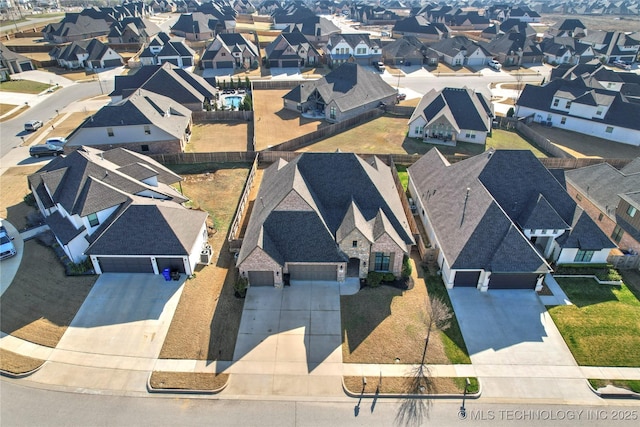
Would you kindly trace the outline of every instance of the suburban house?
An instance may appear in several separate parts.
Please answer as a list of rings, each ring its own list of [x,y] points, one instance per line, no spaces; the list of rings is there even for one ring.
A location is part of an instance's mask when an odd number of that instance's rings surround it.
[[[415,37],[411,36],[403,36],[403,37],[385,45],[382,48],[382,61],[385,63],[395,65],[421,65],[424,60],[424,54],[427,49],[421,41]]]
[[[526,38],[535,38],[537,34],[536,30],[530,25],[528,23],[513,19],[508,19],[498,24],[494,24],[486,28],[481,32],[481,36],[486,39],[492,40],[499,36],[512,32],[523,34]]]
[[[493,115],[491,104],[482,94],[466,88],[445,88],[441,91],[432,90],[423,96],[413,113],[409,121],[408,137],[419,138],[428,143],[454,145],[459,141],[481,144],[485,144],[487,135],[490,133]]]
[[[266,60],[269,67],[276,67],[280,68],[287,67],[293,67],[297,68],[307,66],[313,66],[319,63],[321,55],[316,49],[302,33],[297,30],[289,33],[282,33],[271,43],[265,48]]]
[[[414,36],[422,40],[440,40],[449,37],[451,31],[446,24],[440,23],[431,23],[423,15],[418,15],[398,20],[393,27],[393,34],[395,35]]]
[[[177,103],[173,99],[143,89],[139,89],[126,98],[120,101],[106,105],[88,118],[70,134],[65,145],[65,150],[88,146],[106,149],[117,147],[123,147],[133,151],[145,154],[174,153],[182,152],[190,136],[192,121],[191,117],[192,113],[189,109]]]
[[[575,39],[570,37],[550,37],[543,40],[539,46],[543,53],[546,62],[554,65],[566,63],[575,64],[588,62],[594,59],[595,53],[591,45],[586,43],[582,43],[579,39]]]
[[[190,67],[194,65],[194,60],[195,52],[188,46],[184,43],[184,39],[172,38],[167,33],[161,32],[154,37],[147,45],[139,56],[140,63],[143,65],[161,65],[166,62],[168,62],[178,67]]]
[[[558,22],[548,28],[545,33],[544,37],[583,37],[587,34],[587,29],[585,25],[578,19],[565,19]]]
[[[408,255],[414,242],[390,168],[376,157],[364,159],[352,153],[304,153],[289,162],[280,159],[265,171],[236,263],[242,277],[247,277],[251,286],[264,285],[280,287],[286,282],[286,276],[291,280],[321,280],[342,282],[348,277],[365,278],[370,271],[391,272],[398,278],[401,274],[403,258]]]
[[[463,36],[457,36],[441,40],[429,46],[429,50],[435,53],[441,61],[452,66],[482,66],[486,64],[488,60],[492,59],[492,55],[478,43]]]
[[[381,48],[378,40],[371,40],[368,34],[335,34],[330,37],[329,42],[325,48],[327,60],[330,67],[334,67],[346,62],[354,62],[360,65],[370,65],[379,62],[382,56]]]
[[[536,122],[613,141],[632,145],[640,146],[640,104],[627,99],[626,95],[616,91],[616,82],[611,82],[610,88],[606,89],[595,79],[582,76],[573,80],[556,79],[542,86],[526,85],[516,104],[516,117],[527,117]]]
[[[121,21],[117,21],[112,24],[108,36],[108,41],[113,44],[124,43],[147,43],[150,39],[161,31],[159,27],[154,23],[140,17],[129,17],[131,18],[126,18]]]
[[[550,260],[558,264],[571,263],[605,263],[609,253],[615,246],[586,213],[577,205],[554,175],[528,150],[492,150],[451,165],[435,147],[408,168],[409,181],[408,188],[432,246],[435,250],[445,285],[450,289],[456,286],[475,287],[482,291],[490,289],[541,289],[544,274],[551,271]]]
[[[525,34],[517,32],[510,32],[499,36],[489,42],[480,43],[492,56],[505,66],[520,66],[524,64],[542,64],[543,58],[543,54],[536,43]]]
[[[175,104],[179,104],[193,111],[201,111],[216,97],[217,91],[215,87],[204,78],[181,68],[176,68],[173,64],[166,62],[160,66],[143,66],[135,73],[131,75],[121,75],[115,77],[115,89],[110,94],[112,102],[116,102],[141,89],[165,96],[173,100]]]
[[[255,44],[245,38],[239,33],[221,33],[216,36],[206,49],[201,58],[201,66],[206,69],[210,68],[217,69],[223,68],[240,69],[258,68],[260,58],[259,51]]]
[[[150,5],[154,13],[162,13],[167,12],[172,13],[177,11],[177,7],[176,3],[172,0],[152,0]]]
[[[452,8],[449,6],[432,9],[424,13],[427,19],[431,22],[441,23],[445,24],[450,28],[454,30],[482,30],[490,25],[490,21],[488,17],[479,14],[477,10],[468,10],[466,11],[459,8]]]
[[[537,12],[532,10],[528,8],[511,8],[507,13],[507,19],[517,19],[523,22],[533,22],[537,23],[541,21],[541,16]]]
[[[250,15],[254,13],[256,11],[255,7],[250,0],[232,0],[231,4],[234,10],[239,14],[246,14]]]
[[[148,157],[120,148],[104,151],[83,147],[64,157],[57,157],[27,179],[39,209],[61,247],[72,262],[79,263],[89,256],[96,273],[161,273],[165,268],[189,275],[193,273],[207,242],[206,212],[188,209],[181,204],[189,200],[169,185],[179,182],[182,178]]]
[[[340,33],[341,29],[331,21],[323,17],[315,16],[310,16],[300,20],[286,24],[282,30],[282,33],[300,31],[311,43],[320,44],[327,43],[330,37],[334,34]]]
[[[60,67],[69,69],[82,68],[97,69],[111,67],[122,66],[124,63],[122,56],[108,46],[104,44],[98,39],[75,41],[65,46],[55,47],[49,54],[50,58],[56,61]]]
[[[635,62],[640,50],[640,42],[638,39],[637,33],[633,35],[628,35],[620,31],[599,31],[589,31],[587,35],[580,40],[584,43],[587,43],[592,45],[597,57],[607,63],[612,63],[618,60],[631,63]]]
[[[171,32],[178,36],[190,41],[203,40],[207,40],[213,38],[218,33],[224,31],[224,24],[217,19],[212,15],[207,14],[200,12],[194,12],[192,13],[186,13],[182,14],[171,28]]]
[[[9,75],[26,71],[34,70],[35,68],[30,58],[24,56],[8,49],[4,44],[0,43],[0,80],[5,81]]]
[[[111,24],[116,20],[102,12],[99,8],[94,7],[85,9],[77,13],[66,13],[64,18],[59,22],[46,25],[42,32],[44,40],[55,43],[65,43],[109,35]]]
[[[283,96],[285,109],[303,113],[313,112],[323,116],[328,122],[338,122],[386,105],[393,105],[396,101],[397,91],[382,80],[379,74],[371,72],[354,63],[347,62],[320,79],[307,81],[299,85]]]
[[[620,249],[638,254],[640,250],[640,156],[619,170],[607,163],[602,163],[565,172],[567,191],[574,199],[589,215],[605,234],[609,236],[617,244]]]

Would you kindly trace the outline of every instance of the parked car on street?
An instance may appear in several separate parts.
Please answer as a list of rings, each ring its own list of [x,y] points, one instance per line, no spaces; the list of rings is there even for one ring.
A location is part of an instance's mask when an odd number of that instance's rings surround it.
[[[49,144],[44,144],[40,145],[34,145],[29,148],[29,152],[30,156],[37,158],[43,156],[56,156],[63,155],[64,151],[63,147]]]
[[[30,120],[24,124],[24,127],[25,131],[35,131],[39,128],[43,126],[43,122],[39,120]]]
[[[17,254],[15,247],[13,243],[13,238],[10,237],[5,227],[0,224],[0,261],[13,256]]]
[[[45,143],[48,144],[57,146],[62,147],[66,144],[67,141],[66,138],[62,137],[50,137],[52,138],[48,138]]]

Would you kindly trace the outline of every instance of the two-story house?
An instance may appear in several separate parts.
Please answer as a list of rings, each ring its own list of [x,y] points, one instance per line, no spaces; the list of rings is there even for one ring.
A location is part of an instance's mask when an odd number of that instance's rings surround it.
[[[97,39],[75,41],[65,46],[55,47],[49,54],[50,58],[56,61],[60,67],[69,69],[82,68],[90,68],[90,69],[111,67],[124,65],[124,61],[121,55],[114,50]]]
[[[216,37],[206,49],[201,59],[201,67],[207,69],[219,69],[223,68],[240,69],[244,69],[257,68],[259,64],[259,52],[257,47],[250,41],[246,39],[239,33],[223,33],[216,36]]]
[[[471,40],[464,36],[451,37],[453,38],[444,39],[429,46],[429,51],[437,55],[441,61],[453,66],[462,66],[466,65],[473,66],[481,66],[487,63],[492,57],[486,49],[476,42]]]
[[[601,88],[591,87],[585,78],[581,77],[570,81],[560,79],[554,80],[543,86],[526,85],[516,104],[516,116],[521,117],[527,117],[536,122],[606,139],[631,145],[640,146],[640,104],[630,101],[621,93]]]
[[[290,33],[282,33],[272,42],[265,49],[267,64],[271,67],[293,67],[297,68],[307,66],[313,66],[319,63],[321,55],[316,49],[302,33],[296,30]]]
[[[330,37],[329,42],[325,48],[329,66],[334,67],[346,62],[353,62],[360,65],[370,65],[380,61],[382,56],[382,52],[380,44],[377,40],[371,40],[368,34],[336,34]]]
[[[194,59],[195,53],[190,47],[185,44],[183,39],[175,38],[172,39],[168,34],[161,32],[154,37],[139,56],[140,61],[142,65],[161,65],[167,62],[179,67],[190,67],[194,65]]]
[[[631,63],[635,62],[640,50],[640,42],[636,35],[629,35],[619,31],[605,31],[600,30],[596,31],[589,31],[587,35],[580,40],[584,43],[591,44],[596,53],[597,57],[602,59],[605,63],[612,63],[618,60]]]

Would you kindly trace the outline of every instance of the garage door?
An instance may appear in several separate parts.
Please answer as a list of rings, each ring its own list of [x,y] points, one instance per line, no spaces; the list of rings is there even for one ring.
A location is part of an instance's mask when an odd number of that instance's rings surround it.
[[[249,271],[249,282],[251,286],[274,286],[274,279],[272,271]]]
[[[535,289],[538,276],[537,274],[514,274],[494,273],[490,275],[489,285],[489,289]]]
[[[150,258],[135,258],[113,257],[98,257],[100,267],[103,273],[154,273]]]
[[[105,67],[115,67],[120,66],[122,65],[122,61],[119,59],[109,59],[111,60],[106,60],[104,61]]]
[[[156,257],[156,262],[159,272],[162,272],[165,268],[169,268],[172,271],[178,271],[181,273],[186,273],[183,260],[182,258],[160,258]]]
[[[328,281],[337,281],[337,269],[335,265],[298,264],[294,265],[289,265],[290,280],[305,280]]]
[[[213,69],[213,63],[210,61],[202,61],[201,63],[204,69]]]
[[[33,70],[32,65],[30,62],[23,62],[25,63],[21,63],[20,66],[23,72]]]
[[[215,63],[215,67],[219,69],[224,68],[233,68],[233,62],[231,61],[222,61]]]
[[[476,287],[480,276],[481,271],[456,271],[454,278],[454,286],[465,287]]]
[[[299,65],[297,60],[283,60],[282,62],[282,66],[285,67],[292,67],[297,68],[298,66]]]

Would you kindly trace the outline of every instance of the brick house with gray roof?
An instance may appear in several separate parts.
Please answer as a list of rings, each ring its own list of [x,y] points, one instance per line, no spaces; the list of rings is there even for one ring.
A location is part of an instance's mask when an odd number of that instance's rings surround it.
[[[408,168],[409,180],[408,190],[416,204],[417,214],[425,227],[430,243],[437,251],[437,259],[446,288],[457,286],[475,287],[482,291],[490,289],[541,289],[543,275],[551,271],[550,261],[560,264],[572,263],[605,263],[610,252],[616,246],[598,227],[585,211],[579,207],[552,173],[528,150],[504,150],[490,151],[451,165],[435,147]]]
[[[159,274],[166,268],[188,274],[193,273],[207,242],[206,212],[188,209],[181,204],[189,200],[170,186],[183,179],[149,157],[120,148],[102,151],[87,147],[82,147],[67,156],[56,158],[27,179],[39,209],[61,247],[72,262],[79,263],[89,256],[97,273],[118,272]]]
[[[289,162],[280,159],[265,171],[236,263],[241,275],[248,278],[250,285],[283,286],[286,274],[292,280],[310,280],[343,281],[348,277],[363,278],[371,271],[390,272],[399,277],[401,273],[403,257],[408,255],[414,241],[389,167],[376,157],[364,159],[352,153],[304,153]]]
[[[354,63],[346,62],[322,78],[314,81],[307,81],[299,85],[283,96],[284,102],[284,108],[302,113],[313,111],[323,115],[328,122],[339,122],[385,105],[393,105],[396,101],[397,91],[384,81],[379,74],[370,71]]]
[[[271,43],[265,49],[267,64],[271,67],[296,67],[313,66],[320,62],[321,55],[303,34],[296,30],[289,33],[283,32]]]

